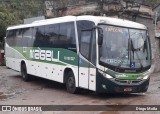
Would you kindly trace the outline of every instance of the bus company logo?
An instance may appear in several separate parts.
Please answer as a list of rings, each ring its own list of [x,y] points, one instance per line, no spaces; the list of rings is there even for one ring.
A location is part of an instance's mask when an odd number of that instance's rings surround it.
[[[116,78],[124,78],[129,77],[127,75],[123,74],[118,74],[117,73]]]
[[[12,111],[12,110],[11,106],[2,106],[2,111]]]
[[[59,52],[58,50],[57,58],[53,58],[54,54],[53,55],[54,52],[50,50],[43,50],[37,49],[39,50],[30,50],[30,58],[33,59],[40,60],[53,61],[58,61],[59,59]]]
[[[130,80],[127,81],[128,84],[132,84],[132,81]]]

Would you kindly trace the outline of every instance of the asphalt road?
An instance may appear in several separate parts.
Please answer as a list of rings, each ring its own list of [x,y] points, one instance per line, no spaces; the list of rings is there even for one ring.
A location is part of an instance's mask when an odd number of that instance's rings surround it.
[[[62,84],[52,81],[44,79],[39,78],[35,78],[35,79],[29,82],[24,82],[21,78],[20,73],[12,70],[5,67],[0,67],[0,105],[105,105],[115,105],[119,106],[124,105],[160,105],[160,73],[156,73],[152,74],[148,91],[146,93],[134,94],[108,94],[98,95],[91,91],[83,91],[79,94],[71,94],[67,92],[65,86]],[[85,112],[78,111],[74,112],[68,111],[51,111],[49,112],[31,112],[34,114],[59,114],[63,113],[72,114],[80,114],[84,113],[89,114],[129,114],[127,113],[136,114],[160,114],[160,112],[156,111],[102,111],[83,111]],[[23,112],[6,112],[5,113],[10,114],[16,114],[21,113]],[[30,112],[24,112],[22,113],[25,114],[30,114]],[[0,113],[5,114],[3,113],[5,112],[1,112]],[[115,107],[110,107],[113,108]],[[124,108],[126,107],[121,107]]]

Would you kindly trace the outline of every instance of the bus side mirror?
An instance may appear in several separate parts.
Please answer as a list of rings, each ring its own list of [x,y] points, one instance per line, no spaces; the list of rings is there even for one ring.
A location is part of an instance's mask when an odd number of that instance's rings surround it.
[[[103,43],[103,30],[100,28],[98,28],[98,44],[100,47]]]

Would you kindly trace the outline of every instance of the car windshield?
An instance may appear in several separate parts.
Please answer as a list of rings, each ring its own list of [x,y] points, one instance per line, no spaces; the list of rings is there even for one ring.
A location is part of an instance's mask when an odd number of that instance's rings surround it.
[[[104,25],[99,25],[103,30],[103,43],[101,47],[100,48],[100,62],[103,63],[111,65],[116,67],[127,68],[143,68],[149,66],[151,63],[150,51],[149,40],[147,36],[147,31],[145,30],[134,29],[118,27],[114,26]]]

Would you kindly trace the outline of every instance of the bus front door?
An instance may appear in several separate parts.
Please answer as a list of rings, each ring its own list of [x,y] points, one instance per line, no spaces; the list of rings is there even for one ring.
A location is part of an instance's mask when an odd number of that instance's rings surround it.
[[[95,31],[82,31],[81,34],[80,46],[79,63],[79,87],[86,88],[86,89],[95,90],[96,78],[96,66],[95,68],[96,60],[96,38]]]
[[[89,64],[84,57],[81,56],[79,60],[79,87],[87,89],[89,88],[88,79],[89,81],[88,73],[89,75]]]

